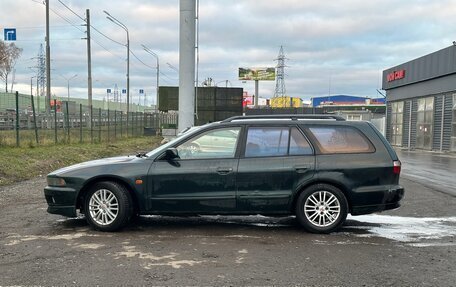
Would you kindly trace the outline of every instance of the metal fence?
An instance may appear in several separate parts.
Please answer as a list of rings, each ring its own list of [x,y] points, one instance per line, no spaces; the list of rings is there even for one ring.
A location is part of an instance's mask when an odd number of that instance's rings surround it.
[[[142,136],[147,130],[149,135],[160,134],[161,128],[171,128],[177,125],[177,114],[149,112],[129,112],[98,108],[72,102],[52,100],[50,112],[36,112],[33,96],[15,94],[14,108],[0,109],[0,146],[45,145],[63,143],[90,143],[111,142],[122,138]]]

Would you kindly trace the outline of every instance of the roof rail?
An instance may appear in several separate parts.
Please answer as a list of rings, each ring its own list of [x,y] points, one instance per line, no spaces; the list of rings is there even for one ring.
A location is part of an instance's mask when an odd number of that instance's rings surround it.
[[[262,119],[283,119],[298,120],[300,119],[327,120],[329,119],[339,121],[344,121],[346,120],[342,116],[329,114],[281,114],[277,115],[260,115],[238,116],[234,116],[221,121],[223,123],[231,122],[235,120],[241,120]]]

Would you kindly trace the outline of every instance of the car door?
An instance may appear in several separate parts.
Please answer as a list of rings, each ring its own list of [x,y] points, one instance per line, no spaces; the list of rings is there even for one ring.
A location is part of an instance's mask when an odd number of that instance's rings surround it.
[[[150,172],[148,185],[151,190],[149,197],[152,212],[173,213],[225,213],[232,212],[236,207],[236,176],[238,161],[237,148],[241,131],[241,126],[230,127],[214,129],[201,133],[176,146],[179,158],[171,160],[161,159],[154,162]]]
[[[238,205],[244,212],[271,213],[287,213],[292,195],[302,184],[311,179],[314,173],[315,159],[313,150],[306,138],[296,126],[249,126],[246,132],[244,152],[240,159],[237,176],[238,194]]]

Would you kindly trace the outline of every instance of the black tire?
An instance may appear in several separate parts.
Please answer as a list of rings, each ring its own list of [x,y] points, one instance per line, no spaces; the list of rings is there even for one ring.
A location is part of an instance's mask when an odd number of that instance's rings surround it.
[[[99,182],[94,184],[86,195],[84,203],[84,208],[86,220],[94,229],[107,232],[119,230],[129,222],[133,214],[133,203],[128,190],[123,186],[117,183],[108,181],[104,182]]]
[[[342,226],[346,219],[348,211],[348,204],[345,196],[340,189],[328,184],[317,184],[309,187],[302,191],[296,202],[296,216],[299,223],[308,231],[314,233],[329,233],[335,231]]]

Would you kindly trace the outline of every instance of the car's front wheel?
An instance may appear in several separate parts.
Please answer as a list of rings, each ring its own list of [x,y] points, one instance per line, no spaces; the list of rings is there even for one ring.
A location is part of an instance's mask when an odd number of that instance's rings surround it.
[[[307,188],[300,194],[296,203],[296,216],[299,222],[307,231],[315,233],[329,233],[338,229],[344,223],[347,216],[348,208],[347,200],[342,192],[337,188],[331,185],[325,184],[317,184]]]
[[[130,194],[129,194],[127,189],[115,182],[100,182],[93,185],[85,198],[85,203],[84,207],[86,219],[91,226],[100,231],[115,231],[125,226],[130,219],[133,213],[133,205]]]

